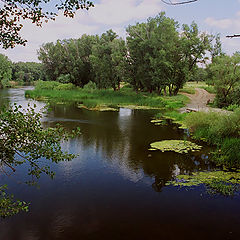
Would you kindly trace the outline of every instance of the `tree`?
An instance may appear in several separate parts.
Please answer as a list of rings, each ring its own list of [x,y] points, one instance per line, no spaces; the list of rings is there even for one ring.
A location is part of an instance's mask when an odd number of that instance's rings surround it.
[[[0,55],[0,89],[5,87],[9,85],[9,81],[11,80],[12,76],[12,64],[10,60],[5,55],[1,54]]]
[[[228,105],[235,104],[240,104],[240,100],[239,102],[240,97],[239,93],[240,87],[240,53],[236,52],[233,56],[222,55],[215,58],[213,62],[208,67],[209,70],[211,74],[213,83],[216,90],[216,97],[217,103],[219,107],[227,107]]]
[[[89,57],[92,51],[92,47],[96,41],[96,37],[94,36],[83,35],[80,39],[67,39],[62,41],[58,40],[56,44],[50,43],[43,44],[38,52],[38,59],[42,62],[44,71],[46,72],[47,79],[54,81],[58,81],[67,83],[68,82],[72,83],[78,86],[82,87],[90,81],[92,80],[91,66]]]
[[[182,34],[179,34],[179,24],[171,18],[166,17],[164,11],[154,18],[149,18],[146,23],[137,24],[133,26],[128,26],[127,31],[128,35],[127,42],[129,53],[128,59],[129,65],[130,82],[135,89],[148,90],[149,92],[156,91],[160,94],[163,89],[166,94],[166,87],[168,87],[169,93],[171,95],[176,95],[185,82],[188,80],[199,62],[203,62],[206,52],[210,50],[210,36],[204,33],[200,33],[196,23],[193,23],[189,26],[184,24]]]
[[[45,80],[45,75],[43,69],[43,67],[41,63],[31,62],[18,62],[12,64],[12,80],[15,81],[24,83],[28,83],[39,80]]]
[[[90,57],[93,73],[94,81],[99,89],[112,87],[115,90],[120,87],[120,82],[123,78],[123,72],[124,62],[126,54],[126,48],[125,43],[123,39],[117,39],[117,34],[111,30],[110,30],[100,36],[102,37],[98,37],[96,42],[92,48],[92,53]]]
[[[17,44],[24,45],[27,41],[20,36],[20,31],[23,26],[23,20],[30,20],[34,25],[41,26],[43,22],[47,22],[49,20],[55,20],[58,11],[62,11],[66,17],[74,17],[76,11],[80,9],[88,9],[94,5],[91,1],[83,0],[67,0],[63,1],[59,0],[43,0],[45,1],[37,0],[18,0],[14,1],[10,0],[0,0],[3,6],[0,9],[0,13],[1,17],[0,22],[0,44],[5,48],[14,48]],[[55,5],[52,8],[52,2]],[[51,9],[50,11],[47,9]]]

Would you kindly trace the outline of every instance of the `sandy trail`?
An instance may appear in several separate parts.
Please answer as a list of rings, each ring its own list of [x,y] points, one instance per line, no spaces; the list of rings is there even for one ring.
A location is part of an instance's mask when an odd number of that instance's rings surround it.
[[[212,94],[203,89],[199,88],[196,88],[195,90],[195,94],[181,93],[181,94],[186,96],[190,99],[190,103],[189,103],[184,107],[178,110],[181,112],[181,113],[194,111],[195,112],[199,111],[206,112],[212,111],[216,112],[229,113],[231,112],[217,108],[212,108],[207,106],[208,103],[213,101],[215,97],[215,94]]]

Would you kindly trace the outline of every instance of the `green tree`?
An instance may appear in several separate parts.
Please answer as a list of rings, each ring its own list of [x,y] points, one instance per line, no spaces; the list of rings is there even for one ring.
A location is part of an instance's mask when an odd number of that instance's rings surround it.
[[[8,86],[9,84],[10,79],[11,81],[12,75],[12,65],[11,61],[7,57],[2,54],[0,54],[0,88],[3,88]]]
[[[71,39],[60,41],[59,39],[56,44],[52,43],[47,43],[41,46],[40,50],[38,52],[39,60],[43,63],[43,68],[46,74],[46,78],[53,81],[68,82],[72,83],[78,86],[82,87],[90,81],[92,80],[91,66],[89,57],[92,51],[92,47],[96,40],[96,36],[90,36],[84,35],[78,39]]]
[[[12,68],[12,80],[15,81],[20,82],[29,83],[33,81],[41,80],[45,80],[45,77],[42,65],[41,63],[31,62],[16,62],[18,63],[13,63]]]
[[[240,104],[239,98],[240,96],[239,92],[240,86],[240,53],[236,52],[233,56],[222,55],[217,57],[216,56],[213,62],[208,66],[208,68],[211,74],[215,89],[217,94],[216,95],[217,105],[220,107],[225,107],[231,104]]]
[[[124,40],[117,38],[117,34],[111,30],[101,35],[102,36],[97,38],[97,42],[93,45],[92,49],[92,53],[90,57],[94,78],[94,81],[99,89],[112,87],[116,91],[120,86],[120,82],[124,77],[124,63],[126,55],[126,48]]]
[[[127,31],[128,35],[127,42],[129,53],[128,61],[129,65],[130,82],[136,90],[148,90],[149,92],[156,91],[160,94],[163,89],[166,93],[166,87],[168,87],[169,93],[171,95],[176,95],[179,90],[188,79],[196,68],[198,62],[203,62],[206,52],[210,50],[210,36],[204,33],[200,33],[196,24],[192,22],[191,26],[183,25],[183,30],[181,34],[179,34],[179,24],[171,18],[166,17],[164,11],[154,18],[149,18],[146,23],[137,24],[133,26],[128,26]]]
[[[94,5],[91,1],[83,0],[67,0],[63,1],[59,0],[52,1],[54,0],[14,0],[16,1],[8,0],[1,0],[1,4],[0,13],[1,17],[0,22],[0,44],[4,48],[15,47],[16,44],[25,45],[26,40],[21,37],[19,33],[23,27],[22,20],[29,19],[34,25],[41,26],[43,22],[47,22],[49,20],[55,20],[58,11],[62,11],[66,17],[74,17],[76,11],[80,9],[88,9]],[[50,11],[47,9],[51,9]]]

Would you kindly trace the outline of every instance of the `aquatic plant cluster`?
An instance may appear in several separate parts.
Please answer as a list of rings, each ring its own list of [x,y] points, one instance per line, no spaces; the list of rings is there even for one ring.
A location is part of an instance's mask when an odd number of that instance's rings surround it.
[[[155,142],[149,145],[152,147],[149,150],[155,151],[153,150],[159,150],[163,152],[168,151],[173,151],[177,153],[187,153],[190,151],[194,152],[195,151],[199,151],[202,147],[196,144],[189,141],[181,140],[165,140],[163,141]]]
[[[168,182],[167,185],[170,185],[182,187],[189,187],[198,186],[202,184],[206,186],[209,193],[216,194],[216,193],[224,195],[234,195],[240,188],[240,170],[236,170],[238,171],[214,171],[208,172],[210,171],[202,172],[195,172],[191,175],[179,175],[173,180]]]

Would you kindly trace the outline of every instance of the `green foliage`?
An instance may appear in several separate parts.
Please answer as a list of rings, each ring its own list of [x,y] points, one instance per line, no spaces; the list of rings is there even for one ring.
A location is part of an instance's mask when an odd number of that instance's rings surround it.
[[[23,164],[28,165],[28,174],[32,176],[32,182],[35,178],[39,178],[42,173],[48,174],[51,178],[54,176],[54,172],[50,168],[48,161],[56,163],[60,161],[68,161],[74,158],[76,156],[62,151],[61,146],[61,142],[70,138],[79,133],[79,128],[71,133],[67,133],[62,127],[58,126],[55,128],[42,129],[41,120],[42,115],[34,111],[34,108],[30,107],[24,111],[21,106],[15,106],[13,107],[0,109],[0,123],[1,121],[0,130],[0,163],[10,168],[14,171],[16,171],[16,166]],[[28,204],[22,201],[16,201],[13,196],[6,193],[6,186],[0,186],[0,217],[7,217],[16,214],[21,211],[28,211]]]
[[[61,83],[65,83],[65,84],[70,82],[71,80],[70,74],[64,74],[60,75],[59,77],[57,77],[56,81],[60,82]]]
[[[92,74],[92,67],[90,63],[90,56],[92,52],[92,48],[97,40],[97,36],[90,36],[84,35],[78,39],[59,40],[55,43],[49,43],[43,44],[38,52],[38,56],[43,65],[44,70],[48,79],[54,81],[58,81],[64,83],[71,83],[77,86],[82,87],[90,81],[93,81]]]
[[[5,218],[5,217],[9,217],[18,213],[22,211],[28,212],[29,208],[29,204],[23,201],[15,200],[13,195],[9,195],[6,193],[7,187],[6,185],[2,185],[4,186],[0,186],[0,217]]]
[[[229,115],[225,114],[215,113],[214,112],[208,113],[201,112],[188,114],[185,119],[185,122],[189,129],[193,132],[193,136],[197,139],[205,140],[210,143],[218,146],[218,150],[214,154],[213,161],[219,165],[224,166],[230,168],[236,167],[240,167],[240,156],[239,152],[240,144],[240,137],[239,139],[240,131],[240,110],[237,110]]]
[[[54,20],[57,15],[57,11],[62,11],[66,17],[74,17],[76,11],[80,9],[88,9],[94,5],[91,1],[81,0],[66,0],[64,1],[56,0],[53,5],[51,0],[43,0],[45,1],[37,0],[14,0],[16,1],[8,0],[4,0],[3,4],[1,4],[0,13],[1,17],[0,26],[0,44],[5,48],[13,48],[16,44],[25,45],[26,41],[21,37],[20,32],[23,26],[23,20],[27,19],[34,24],[41,27],[42,22],[46,22],[49,20]],[[52,9],[52,11],[46,11],[46,9]]]
[[[234,111],[240,108],[240,106],[236,104],[233,104],[229,105],[226,109],[229,111]]]
[[[204,138],[206,138],[210,143],[217,144],[222,142],[225,138],[232,137],[238,137],[240,132],[240,111],[236,111],[236,112],[229,114],[224,114],[213,112],[208,113],[202,112],[191,113],[187,115],[186,116],[185,120],[186,124],[190,130],[194,132],[194,136],[199,139]]]
[[[30,165],[28,174],[39,178],[41,173],[45,173],[53,177],[54,173],[50,169],[46,160],[50,160],[52,162],[57,162],[74,158],[74,155],[62,152],[60,144],[63,139],[67,140],[71,135],[66,133],[60,126],[53,128],[43,129],[41,125],[41,114],[35,113],[34,108],[29,108],[20,112],[21,106],[15,106],[14,108],[4,109],[0,113],[0,119],[1,123],[0,128],[0,161],[6,164],[13,170],[15,165],[26,163]],[[44,159],[45,163],[42,165],[38,164]]]
[[[240,166],[240,150],[239,152],[240,146],[240,139],[238,138],[227,138],[225,139],[224,139],[219,149],[214,154],[214,161],[219,165],[224,166],[228,168],[239,168]]]
[[[61,83],[53,81],[37,81],[35,85],[35,89],[38,90],[52,90],[59,86],[60,84],[61,86]]]
[[[67,83],[65,84],[61,84],[53,88],[56,90],[72,90],[76,87],[71,83]]]
[[[125,45],[125,41],[122,39],[117,39],[117,34],[111,30],[110,30],[100,36],[102,37],[98,37],[96,42],[93,46],[92,50],[92,54],[90,56],[90,60],[92,67],[92,73],[94,77],[94,81],[99,89],[112,87],[115,90],[120,89],[120,83],[124,77],[124,73],[125,69],[124,68],[127,54],[127,50]]]
[[[13,63],[12,67],[13,77],[12,75],[12,80],[17,82],[24,83],[29,83],[40,80],[45,80],[45,77],[43,69],[41,63],[31,62],[16,62],[18,63]]]
[[[183,29],[181,34],[179,34],[179,24],[172,19],[165,16],[163,12],[154,18],[149,18],[146,23],[138,23],[127,28],[128,37],[127,38],[127,45],[129,50],[128,67],[129,80],[135,90],[147,90],[150,92],[155,91],[161,94],[162,90],[166,95],[167,89],[170,95],[176,95],[185,82],[189,79],[195,68],[197,63],[204,60],[204,56],[207,50],[210,50],[210,43],[211,39],[209,35],[199,32],[197,25],[193,22],[190,26],[186,25],[183,25]]]
[[[183,97],[175,96],[166,100],[162,97],[155,94],[150,94],[136,93],[131,89],[127,88],[121,89],[118,91],[114,91],[110,89],[103,90],[93,89],[79,89],[68,91],[46,90],[37,88],[36,90],[28,91],[24,92],[26,96],[36,99],[48,99],[49,101],[66,102],[80,102],[85,106],[89,108],[97,107],[102,106],[107,107],[105,106],[116,107],[123,106],[132,107],[136,108],[144,106],[150,108],[162,108],[168,103],[171,105],[173,102],[175,106],[177,101],[179,105],[183,103],[179,100]]]
[[[96,90],[97,88],[96,83],[95,83],[91,81],[89,83],[84,86],[84,90]]]
[[[10,86],[9,85],[9,82],[12,78],[12,65],[11,61],[5,56],[6,55],[0,54],[0,89],[6,87]]]
[[[219,107],[226,107],[232,104],[240,104],[240,90],[240,65],[239,67],[240,59],[240,55],[237,51],[233,56],[221,55],[217,57],[215,57],[213,62],[208,66],[209,76],[214,87],[216,92],[216,102]]]

